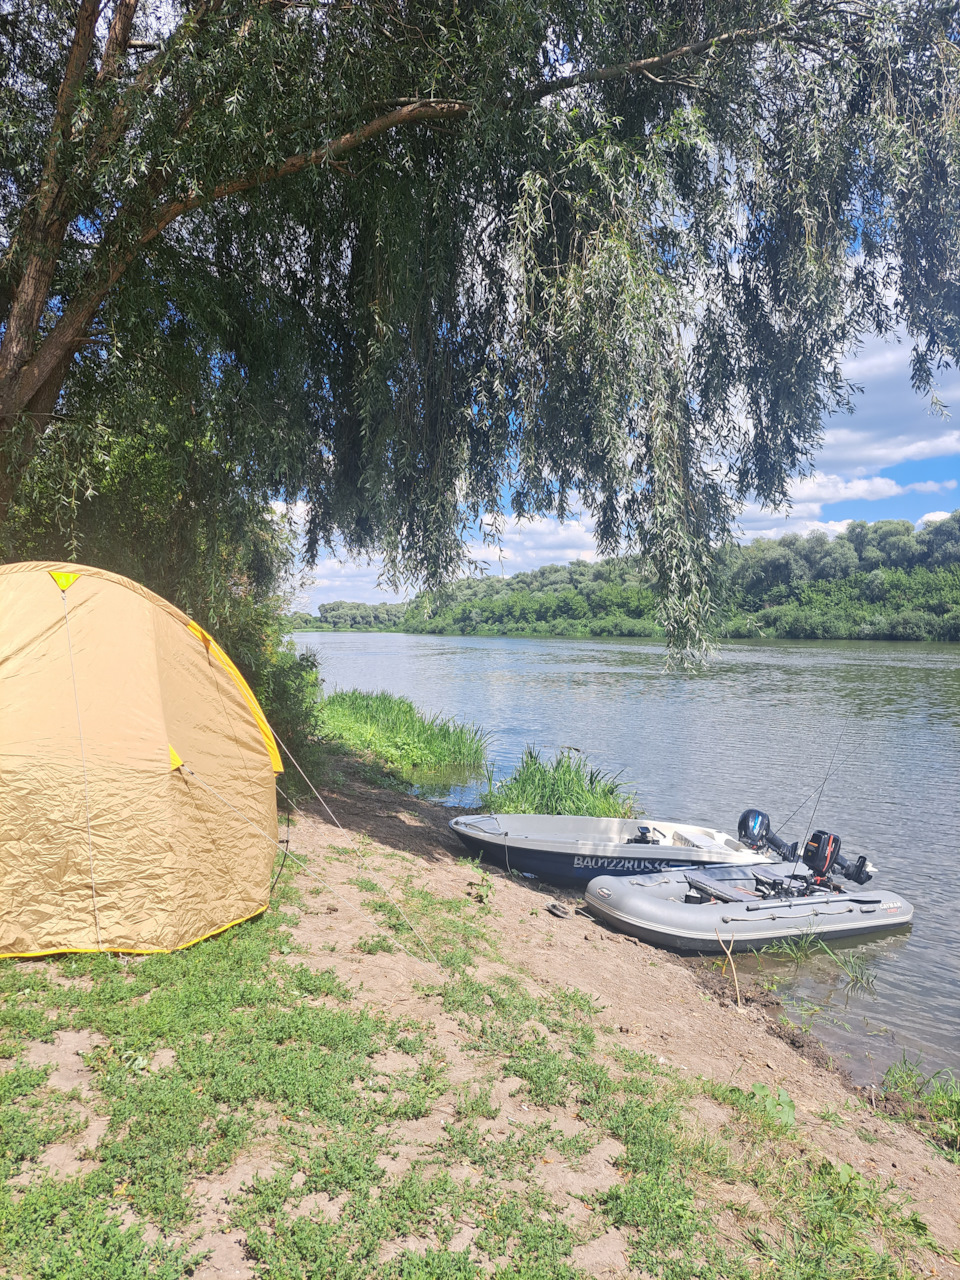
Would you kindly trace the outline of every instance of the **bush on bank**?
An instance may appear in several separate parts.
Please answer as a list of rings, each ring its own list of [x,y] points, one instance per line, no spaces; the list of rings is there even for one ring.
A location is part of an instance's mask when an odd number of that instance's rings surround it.
[[[523,813],[576,816],[628,818],[636,814],[635,797],[624,790],[616,777],[593,767],[581,756],[568,751],[560,752],[550,763],[544,762],[536,749],[527,746],[519,764],[512,774],[495,785],[488,774],[487,788],[481,797],[481,808],[490,813]]]
[[[351,751],[370,754],[389,768],[402,771],[458,769],[479,772],[485,763],[485,736],[479,728],[437,715],[427,716],[408,699],[385,692],[350,690],[335,692],[321,701],[318,711],[320,731],[325,739],[334,741]]]

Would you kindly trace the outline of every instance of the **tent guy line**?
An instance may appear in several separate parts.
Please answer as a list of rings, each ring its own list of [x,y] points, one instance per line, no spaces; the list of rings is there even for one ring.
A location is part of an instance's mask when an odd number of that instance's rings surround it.
[[[433,957],[433,952],[400,905],[394,898],[390,891],[378,878],[375,872],[370,866],[362,849],[354,850],[362,865],[398,912],[411,930],[418,938],[429,954]],[[324,799],[284,742],[280,739],[271,725],[271,731],[277,742],[301,775],[314,795],[340,830],[345,830]],[[303,814],[303,810],[281,791],[284,798],[299,813]],[[438,959],[436,963],[442,968]]]
[[[352,909],[364,920],[393,941],[411,958],[422,964],[428,964],[392,936],[382,923],[364,913],[312,870],[309,865],[260,828],[185,763],[181,762],[178,766],[181,773],[190,776],[278,849],[282,851],[308,875],[315,879],[336,898]],[[425,949],[435,965],[443,972],[444,967],[421,934],[394,901],[386,888],[378,880],[378,885],[386,894]],[[364,855],[359,854],[362,861]]]
[[[344,829],[338,819],[293,755],[271,725],[271,731],[275,739],[299,772],[316,798],[326,811],[336,826],[342,830]],[[298,812],[302,812],[295,804]]]

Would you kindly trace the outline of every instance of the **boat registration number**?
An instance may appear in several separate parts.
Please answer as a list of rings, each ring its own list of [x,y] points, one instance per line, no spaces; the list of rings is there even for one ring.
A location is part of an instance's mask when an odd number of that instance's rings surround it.
[[[628,858],[594,857],[576,855],[573,861],[574,869],[581,869],[630,872],[660,871],[672,865],[670,861],[663,860]]]

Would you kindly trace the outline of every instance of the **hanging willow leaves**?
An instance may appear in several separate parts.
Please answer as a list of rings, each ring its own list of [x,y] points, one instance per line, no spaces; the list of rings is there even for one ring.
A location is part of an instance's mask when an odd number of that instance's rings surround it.
[[[914,344],[913,382],[929,394],[939,364],[960,354],[957,5],[924,0],[610,0],[417,3],[406,0],[204,0],[149,5],[144,0],[5,0],[0,16],[3,69],[0,140],[0,344],[1,518],[14,523],[58,458],[76,509],[78,480],[103,443],[97,422],[148,431],[141,407],[148,388],[159,418],[203,401],[219,477],[235,475],[234,494],[306,501],[308,545],[384,554],[392,578],[438,585],[462,567],[464,538],[480,519],[584,509],[594,518],[601,550],[642,549],[660,576],[664,618],[677,650],[697,648],[710,621],[709,552],[747,495],[775,505],[816,456],[824,415],[850,403],[841,362],[864,334],[904,328]]]

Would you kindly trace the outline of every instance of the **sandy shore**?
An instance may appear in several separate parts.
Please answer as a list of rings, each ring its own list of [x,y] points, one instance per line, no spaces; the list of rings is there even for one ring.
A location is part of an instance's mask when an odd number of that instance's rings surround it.
[[[92,1249],[109,1274],[220,1280],[341,1275],[392,1280],[558,1280],[786,1276],[825,1280],[905,1280],[918,1275],[960,1280],[960,1169],[907,1124],[881,1113],[836,1070],[816,1042],[782,1023],[764,991],[739,1007],[715,969],[679,960],[608,930],[577,910],[577,895],[560,895],[569,914],[559,918],[547,910],[557,891],[468,862],[446,826],[451,811],[369,782],[369,772],[345,763],[328,811],[307,806],[290,830],[291,855],[276,911],[176,957],[23,960],[7,967],[4,1015],[13,1031],[0,1071],[14,1102],[6,1123],[37,1139],[7,1138],[12,1166],[0,1219],[0,1276],[50,1276],[56,1250]],[[772,1114],[749,1094],[766,1085]],[[220,1125],[237,1137],[229,1148],[219,1146]],[[133,1261],[118,1271],[117,1250]]]
[[[697,1076],[749,1090],[755,1082],[786,1090],[795,1102],[799,1148],[848,1165],[866,1177],[883,1181],[910,1202],[947,1255],[960,1251],[960,1167],[946,1160],[917,1133],[873,1110],[839,1073],[824,1068],[826,1056],[815,1041],[784,1032],[760,1000],[740,1008],[721,991],[709,991],[692,965],[610,931],[575,910],[576,898],[566,897],[571,916],[560,920],[544,910],[558,892],[490,870],[490,931],[496,940],[498,958],[480,961],[474,972],[483,981],[508,972],[520,975],[533,993],[574,987],[594,997],[602,1009],[597,1022],[623,1045],[653,1056],[691,1079]],[[425,989],[445,979],[440,969],[401,953],[367,955],[356,943],[376,932],[357,883],[358,867],[398,894],[412,883],[446,899],[478,893],[477,868],[457,855],[462,849],[446,827],[451,811],[419,799],[353,781],[328,799],[340,828],[321,810],[298,818],[290,845],[315,871],[296,877],[308,904],[293,932],[312,966],[333,967],[374,1008],[433,1022],[454,1084],[470,1082],[476,1069],[460,1026]],[[624,1272],[627,1241],[612,1231],[575,1261],[596,1276]],[[701,1096],[693,1108],[692,1122],[712,1136],[731,1123],[728,1108]],[[558,1157],[546,1168],[545,1183],[555,1195],[583,1187],[583,1176]],[[946,1255],[916,1260],[918,1272],[960,1278],[960,1265]],[[617,1180],[615,1150],[597,1155],[591,1176],[608,1186]],[[431,1125],[420,1121],[402,1158],[409,1164],[431,1140]],[[506,1131],[517,1104],[506,1087],[495,1125]],[[728,1226],[735,1235],[744,1226],[734,1214]]]

